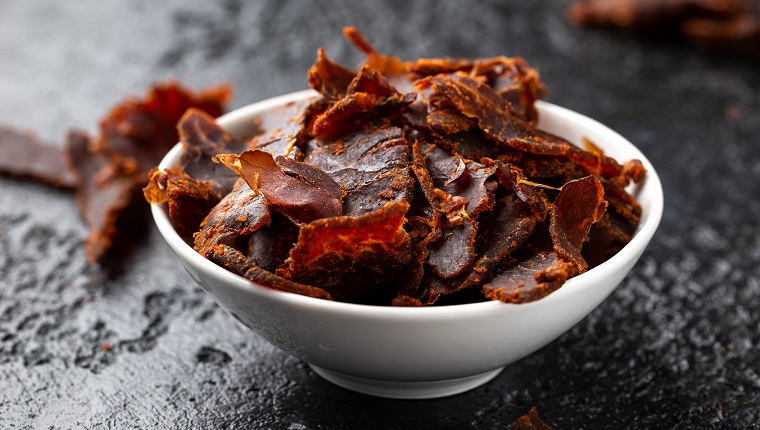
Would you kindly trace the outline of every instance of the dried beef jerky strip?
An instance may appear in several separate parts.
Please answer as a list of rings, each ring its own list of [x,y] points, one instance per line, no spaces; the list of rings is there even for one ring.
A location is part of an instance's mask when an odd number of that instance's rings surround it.
[[[547,424],[543,421],[539,415],[537,408],[534,406],[524,415],[520,417],[514,422],[512,423],[511,428],[513,430],[552,430],[552,427]]]
[[[198,232],[194,234],[194,249],[204,257],[208,257],[213,254],[214,246],[230,243],[234,239],[251,234],[258,229],[270,223],[270,210],[262,195],[251,189],[247,183],[241,179],[236,184],[232,192],[225,196],[208,214],[201,224]]]
[[[0,126],[0,173],[15,177],[32,179],[58,187],[70,189],[76,186],[76,175],[72,168],[65,162],[64,152],[61,147],[42,143],[31,134],[21,132],[5,126]]]
[[[505,164],[499,161],[495,161],[497,168],[496,173],[502,186],[508,189],[512,189],[518,198],[528,205],[532,213],[536,216],[539,221],[543,221],[547,212],[547,205],[545,199],[540,193],[535,184],[527,179],[520,168],[510,164]]]
[[[576,274],[573,265],[562,260],[553,251],[540,251],[525,259],[517,262],[498,274],[482,287],[485,296],[493,300],[499,300],[506,303],[526,303],[540,299],[555,291],[563,285],[566,280]]]
[[[476,256],[474,249],[477,230],[477,223],[471,219],[463,219],[459,225],[444,228],[440,238],[428,245],[429,253],[427,261],[431,269],[432,273],[443,278],[453,278],[463,273],[470,268]]]
[[[554,246],[554,250],[564,261],[572,263],[576,272],[581,273],[588,269],[588,265],[581,253],[581,249],[592,225],[600,220],[606,209],[607,203],[604,199],[604,188],[596,177],[589,176],[565,184],[549,210],[550,220],[549,229]]]
[[[271,212],[272,221],[269,226],[263,226],[251,234],[249,241],[247,256],[252,262],[263,269],[273,272],[284,263],[288,256],[290,251],[298,241],[299,227],[293,223],[286,217],[276,212]]]
[[[337,300],[358,301],[387,296],[388,302],[394,292],[393,285],[399,273],[410,261],[410,237],[402,227],[410,204],[403,200],[395,203],[390,203],[378,210],[358,217],[346,216],[317,220],[301,228],[298,241],[283,267],[277,270],[277,275],[299,283],[321,286]]]
[[[191,237],[199,228],[201,223],[212,208],[222,199],[222,195],[217,188],[212,186],[210,182],[198,180],[177,169],[167,169],[163,171],[155,170],[151,172],[149,184],[143,189],[144,196],[149,203],[155,204],[168,202],[168,213],[173,225],[179,234],[184,237]]]
[[[268,153],[258,150],[251,150],[239,155],[233,154],[221,154],[216,156],[221,162],[239,175],[255,190],[261,193],[265,198],[267,203],[297,223],[305,223],[318,219],[338,216],[342,214],[342,195],[340,187],[329,175],[316,167],[279,156],[275,159]]]
[[[349,131],[356,129],[369,120],[384,118],[388,121],[400,116],[404,109],[414,102],[417,93],[397,93],[387,96],[381,96],[369,93],[358,92],[348,95],[341,99],[316,118],[313,125],[313,136],[321,138],[329,138],[340,136]]]
[[[225,167],[213,161],[213,157],[221,153],[240,153],[244,148],[246,144],[235,139],[220,127],[212,116],[200,110],[191,108],[182,116],[177,125],[180,139],[184,145],[184,151],[178,163],[178,168],[198,180],[205,181],[216,188],[219,193],[226,194],[231,191],[238,178],[236,174]]]
[[[224,106],[230,98],[229,88],[225,86],[211,88],[195,93],[173,81],[163,84],[154,84],[144,99],[128,99],[113,108],[100,122],[99,135],[93,142],[93,152],[106,152],[118,154],[136,164],[143,172],[147,172],[157,164],[163,157],[180,139],[175,126],[187,109],[195,107],[215,117],[221,115]]]
[[[337,100],[343,98],[351,81],[354,79],[355,73],[339,64],[333,62],[327,58],[324,49],[319,48],[316,62],[308,72],[308,81],[311,88],[323,95],[326,99]]]
[[[532,214],[526,204],[512,194],[499,200],[493,210],[482,214],[476,245],[477,260],[465,279],[457,289],[461,289],[480,286],[493,275],[494,270],[527,242],[536,227],[536,216]]]
[[[239,275],[262,286],[277,290],[306,296],[328,300],[332,300],[330,294],[320,288],[308,285],[300,284],[280,277],[255,265],[240,251],[230,246],[222,245],[218,245],[214,247],[211,259],[218,264]]]
[[[258,149],[270,153],[273,157],[282,156],[302,161],[304,156],[300,148],[307,138],[301,136],[306,130],[306,125],[310,120],[314,109],[320,106],[320,101],[303,100],[291,102],[280,108],[273,109],[263,113],[257,117],[256,124],[260,134],[248,143],[246,149]]]
[[[133,196],[143,184],[144,176],[135,174],[136,165],[123,164],[103,153],[90,153],[90,140],[87,133],[71,131],[67,139],[67,156],[71,166],[76,166],[77,182],[76,200],[82,217],[90,232],[84,241],[86,254],[90,264],[94,264],[103,257],[113,244],[117,231],[117,221],[133,201]]]
[[[341,186],[345,193],[343,200],[343,211],[345,215],[357,216],[376,211],[384,206],[390,201],[410,200],[413,189],[413,181],[409,172],[409,160],[407,144],[401,129],[393,126],[378,127],[367,125],[346,135],[340,139],[317,147],[305,158],[305,163],[315,166],[328,174]]]
[[[378,52],[356,28],[352,27],[344,27],[343,32],[345,37],[361,51],[367,55],[366,64],[388,78],[396,88],[403,92],[411,91],[412,87],[411,82],[412,80],[409,71],[408,64],[396,57],[392,56],[384,55]]]

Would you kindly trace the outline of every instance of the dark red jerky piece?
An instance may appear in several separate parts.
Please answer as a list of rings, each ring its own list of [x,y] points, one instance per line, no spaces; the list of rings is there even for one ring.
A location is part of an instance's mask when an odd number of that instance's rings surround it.
[[[232,247],[224,245],[216,245],[210,258],[214,262],[241,276],[262,286],[277,290],[321,299],[332,300],[330,294],[320,288],[302,284],[296,283],[278,276],[253,264],[243,253]]]
[[[376,70],[372,69],[369,65],[365,64],[356,75],[348,86],[347,94],[362,93],[371,94],[382,97],[387,97],[399,93],[381,73]]]
[[[246,145],[242,142],[237,141],[220,127],[216,123],[215,119],[205,112],[195,109],[189,109],[177,125],[181,141],[184,145],[184,151],[178,163],[178,167],[189,175],[198,180],[206,181],[215,186],[223,194],[229,193],[239,177],[221,164],[213,162],[213,157],[222,153],[240,153]]]
[[[222,194],[208,182],[198,180],[179,170],[173,169],[167,169],[163,171],[153,171],[150,184],[156,184],[160,182],[165,196],[164,201],[168,201],[168,213],[173,225],[180,236],[191,237],[200,227],[202,222],[212,209],[222,198]],[[163,203],[150,198],[147,194],[152,185],[143,190],[149,203]]]
[[[282,107],[266,111],[257,117],[256,124],[259,130],[259,134],[248,145],[246,149],[258,149],[270,153],[273,157],[282,156],[293,158],[300,161],[304,158],[300,147],[307,140],[301,136],[306,132],[306,124],[310,121],[315,109],[321,104],[306,100],[291,102]]]
[[[269,225],[271,220],[270,209],[262,195],[252,190],[245,181],[239,180],[232,192],[228,194],[208,213],[207,217],[203,220],[199,230],[194,235],[194,247],[197,252],[207,257],[212,253],[214,245],[229,244],[236,238],[247,236],[265,225]]]
[[[428,97],[426,122],[432,129],[441,134],[446,135],[469,130],[476,128],[478,124],[476,119],[463,115],[456,107],[451,104],[448,98],[442,97],[435,94]]]
[[[0,173],[14,177],[35,180],[61,188],[73,189],[77,184],[75,171],[65,162],[64,151],[61,147],[42,143],[31,134],[18,131],[8,127],[0,126]]]
[[[534,102],[546,96],[547,90],[541,81],[538,71],[530,67],[524,59],[520,57],[511,57],[502,62],[503,70],[493,84],[494,89],[504,98],[509,101],[516,115],[528,121],[533,122],[537,121],[538,117]]]
[[[286,217],[276,212],[271,212],[272,220],[269,226],[263,226],[251,234],[249,241],[248,251],[247,255],[252,262],[263,269],[273,272],[284,263],[288,256],[290,251],[298,241],[299,227],[293,223]]]
[[[229,154],[218,155],[218,159],[231,169],[239,174],[252,188],[263,194],[268,204],[297,223],[305,223],[318,219],[339,216],[342,212],[340,186],[327,174],[313,166],[282,157],[278,157],[278,161],[285,163],[287,167],[284,168],[275,161],[270,154],[257,150],[251,150],[239,155]]]
[[[179,137],[175,126],[187,109],[195,107],[215,117],[221,115],[224,104],[230,99],[229,88],[224,86],[204,90],[196,94],[172,81],[152,86],[146,97],[141,100],[128,99],[112,109],[100,123],[100,136],[92,142],[93,152],[112,152],[128,159],[139,167],[143,172],[147,172],[160,161],[163,157],[178,141]]]
[[[592,225],[600,220],[607,207],[604,188],[598,179],[592,176],[582,178],[565,183],[553,203],[565,228],[570,244],[580,250]]]
[[[518,167],[498,161],[495,161],[497,168],[495,173],[503,187],[513,190],[519,199],[527,204],[533,214],[536,215],[538,220],[541,221],[545,218],[547,210],[546,202],[535,186],[529,181]]]
[[[476,245],[477,259],[469,273],[459,289],[480,286],[493,275],[494,270],[527,242],[536,227],[535,215],[531,214],[526,204],[512,195],[509,195],[499,200],[493,210],[482,215]]]
[[[277,275],[301,283],[319,286],[329,292],[335,299],[354,302],[387,296],[387,304],[395,292],[394,285],[399,272],[410,262],[410,239],[403,226],[409,204],[405,201],[388,204],[380,210],[359,217],[347,216],[318,220],[301,228],[298,241],[284,266],[276,271]]]
[[[367,55],[366,64],[388,78],[392,85],[401,91],[406,92],[412,90],[412,80],[408,70],[408,64],[403,62],[399,58],[378,53],[375,49],[359,31],[353,27],[345,27],[343,30],[345,36],[354,46]]]
[[[568,278],[575,275],[573,265],[560,259],[555,252],[548,251],[539,251],[530,257],[513,264],[498,274],[483,286],[483,293],[492,300],[499,300],[506,303],[526,303],[540,299],[559,289]]]
[[[438,240],[428,245],[429,253],[427,262],[434,274],[444,278],[451,278],[459,275],[465,272],[471,265],[475,257],[474,247],[477,230],[477,225],[475,221],[470,219],[464,219],[460,225],[446,228],[443,230],[442,235]]]
[[[130,205],[144,181],[143,175],[134,175],[134,165],[123,165],[103,153],[90,153],[90,139],[85,133],[73,131],[67,137],[67,154],[70,164],[77,167],[77,187],[76,198],[80,213],[90,232],[84,241],[86,254],[89,262],[93,264],[100,260],[111,247],[117,232],[116,224],[121,215]]]
[[[388,126],[380,127],[366,126],[348,134],[341,139],[317,147],[306,157],[305,162],[317,167],[331,176],[342,188],[345,194],[343,201],[343,213],[354,217],[375,211],[383,207],[389,201],[411,200],[413,181],[409,172],[409,159],[407,145],[402,130],[396,127]],[[385,194],[387,192],[392,192],[392,196]]]
[[[338,64],[331,61],[327,58],[324,49],[319,48],[316,62],[308,72],[308,79],[310,87],[324,96],[329,99],[337,100],[345,96],[348,86],[355,77],[355,73]]]
[[[469,130],[471,131],[460,132],[440,137],[439,145],[450,152],[459,154],[464,158],[470,160],[480,160],[483,158],[496,158],[502,149],[497,147],[493,142],[487,139],[480,130]]]
[[[415,101],[416,93],[398,93],[383,97],[371,93],[356,92],[341,99],[316,118],[313,125],[313,133],[314,137],[327,138],[340,136],[349,131],[356,129],[370,118],[384,118],[393,119],[400,116],[404,109]]]
[[[539,415],[537,408],[534,405],[527,413],[516,420],[511,426],[511,430],[552,430],[552,427],[548,425],[543,421]]]

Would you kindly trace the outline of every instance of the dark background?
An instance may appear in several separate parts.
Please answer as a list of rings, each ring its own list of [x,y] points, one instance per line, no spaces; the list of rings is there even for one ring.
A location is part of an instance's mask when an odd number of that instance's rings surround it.
[[[0,178],[0,428],[272,428],[295,429],[414,428],[504,428],[534,405],[554,428],[760,428],[760,100],[760,62],[707,55],[683,43],[648,40],[575,27],[564,22],[564,2],[496,1],[295,2],[81,1],[0,1],[0,122],[35,131],[42,138],[58,145],[71,126],[95,132],[100,116],[128,94],[140,95],[152,81],[175,77],[195,88],[227,81],[235,86],[233,108],[306,87],[306,72],[321,45],[331,57],[353,66],[363,58],[342,38],[341,26],[356,25],[382,51],[404,57],[521,55],[540,70],[550,92],[548,100],[600,120],[636,143],[654,164],[665,186],[665,214],[658,232],[635,269],[609,299],[560,339],[508,368],[491,383],[459,396],[429,401],[393,401],[356,394],[326,383],[303,363],[272,347],[219,309],[188,277],[154,228],[110,270],[87,265],[80,242],[86,233],[71,194],[26,181]]]

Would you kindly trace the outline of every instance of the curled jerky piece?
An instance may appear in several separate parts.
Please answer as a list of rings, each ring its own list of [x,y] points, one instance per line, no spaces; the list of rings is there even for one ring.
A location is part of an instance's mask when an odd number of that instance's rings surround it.
[[[74,188],[76,184],[76,175],[74,171],[65,161],[64,153],[61,147],[42,143],[30,133],[26,133],[4,126],[0,126],[0,173],[21,178],[29,178],[61,188]]]
[[[239,275],[260,285],[277,290],[317,298],[328,300],[333,300],[328,292],[320,288],[291,281],[278,276],[253,264],[245,255],[238,250],[230,246],[224,245],[218,245],[213,247],[213,253],[209,258],[218,264]]]
[[[215,245],[227,244],[239,237],[251,234],[258,229],[270,223],[270,210],[262,195],[249,187],[248,183],[240,179],[236,184],[232,192],[226,196],[211,210],[203,221],[199,231],[194,234],[194,247],[197,252],[207,257],[212,254]]]
[[[604,199],[604,188],[596,177],[591,176],[565,183],[550,210],[550,223],[549,228],[555,252],[564,260],[573,264],[577,273],[583,273],[589,266],[581,254],[582,245],[588,234],[592,225],[600,220],[606,209],[607,203]]]
[[[409,204],[403,200],[387,205],[376,211],[357,217],[347,216],[317,220],[301,228],[298,242],[291,252],[283,267],[277,270],[277,275],[301,283],[319,286],[329,292],[336,300],[355,301],[371,301],[381,298],[389,301],[394,292],[394,285],[399,271],[410,262],[410,239],[403,226]]]
[[[188,237],[197,231],[203,220],[209,212],[222,198],[222,194],[208,182],[195,179],[183,171],[175,169],[167,169],[163,171],[155,170],[151,172],[149,184],[142,191],[148,203],[161,203],[168,202],[168,208],[169,216],[177,232],[182,236]]]
[[[549,251],[539,251],[526,259],[516,262],[500,273],[483,286],[483,291],[487,297],[493,300],[499,300],[506,303],[525,303],[543,298],[561,287],[568,278],[576,274],[573,264],[564,261],[558,257],[556,253]]]
[[[338,64],[333,62],[327,58],[324,49],[319,48],[316,62],[308,72],[308,80],[310,87],[321,94],[326,98],[336,100],[344,97],[348,87],[351,82],[355,77],[355,73]]]
[[[342,138],[334,140],[317,147],[306,157],[305,162],[314,166],[325,172],[337,182],[344,191],[343,210],[344,215],[358,216],[375,211],[383,207],[390,201],[411,200],[411,193],[413,189],[413,181],[410,175],[407,144],[402,130],[398,127],[386,126],[377,127],[368,125],[347,134]]]
[[[258,150],[250,150],[239,155],[233,154],[219,154],[217,159],[243,178],[253,190],[260,192],[266,199],[267,203],[297,223],[305,223],[318,219],[338,216],[342,214],[341,191],[340,186],[327,174],[316,167],[279,156],[274,160],[271,154]]]

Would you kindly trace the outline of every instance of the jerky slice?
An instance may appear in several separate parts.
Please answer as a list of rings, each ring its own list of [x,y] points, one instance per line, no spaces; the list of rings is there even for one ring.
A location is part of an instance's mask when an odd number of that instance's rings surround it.
[[[492,300],[499,300],[506,303],[525,303],[543,298],[561,287],[568,278],[575,275],[573,265],[565,262],[558,257],[556,253],[549,251],[541,251],[524,260],[519,261],[497,275],[483,286],[483,293]]]
[[[29,133],[23,133],[8,127],[0,126],[0,173],[21,178],[31,178],[61,188],[74,188],[77,184],[75,171],[65,162],[64,152],[61,147],[41,143]]]
[[[403,227],[405,216],[410,205],[404,200],[394,203],[389,203],[381,209],[358,217],[347,216],[318,220],[301,228],[298,241],[285,264],[275,274],[299,283],[317,285],[326,290],[337,300],[360,301],[387,296],[389,301],[394,291],[393,283],[399,270],[410,262],[410,239]]]
[[[327,174],[315,167],[279,156],[275,159],[268,153],[258,150],[251,150],[239,155],[231,154],[220,154],[217,158],[228,167],[239,175],[250,185],[251,189],[258,191],[266,198],[267,203],[297,223],[309,222],[316,219],[339,216],[342,212],[341,193],[340,186]]]
[[[408,149],[401,128],[389,126],[377,127],[365,126],[348,134],[343,138],[318,147],[306,157],[305,162],[317,167],[328,174],[339,184],[346,194],[343,200],[343,214],[353,216],[358,216],[375,211],[383,207],[390,201],[411,200],[411,193],[413,189],[413,181],[409,172]]]
[[[245,181],[239,180],[232,192],[226,196],[211,210],[203,221],[200,230],[194,234],[194,247],[197,252],[207,257],[212,254],[215,245],[227,244],[234,239],[243,236],[248,235],[265,225],[269,224],[271,219],[269,208],[261,194],[251,189]]]

